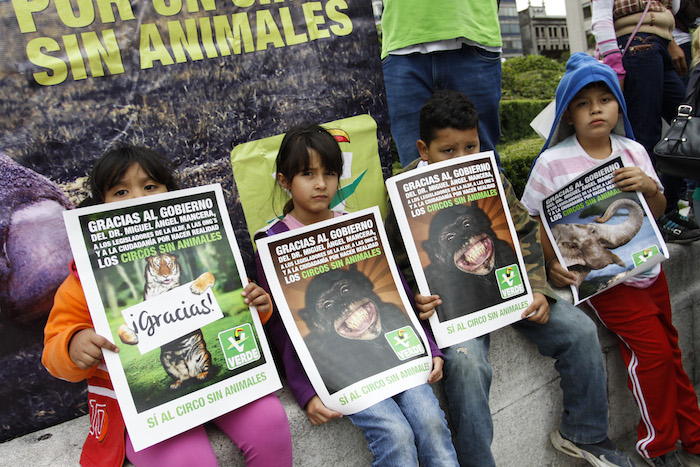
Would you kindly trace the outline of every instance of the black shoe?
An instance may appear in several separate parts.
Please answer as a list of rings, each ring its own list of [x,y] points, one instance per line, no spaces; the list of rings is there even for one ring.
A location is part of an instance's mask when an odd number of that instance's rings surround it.
[[[673,221],[681,226],[691,230],[696,230],[700,228],[696,222],[689,218],[680,214],[681,213],[677,210],[671,212],[666,214],[665,217]]]
[[[559,431],[560,430],[556,430],[550,434],[550,440],[553,446],[558,450],[572,457],[584,459],[591,465],[598,467],[631,467],[634,465],[631,459],[623,453],[607,438],[602,442],[594,444],[577,444],[563,437]]]
[[[665,215],[657,220],[657,224],[660,231],[665,242],[670,243],[687,244],[700,239],[700,229],[689,229],[676,222],[667,215]]]

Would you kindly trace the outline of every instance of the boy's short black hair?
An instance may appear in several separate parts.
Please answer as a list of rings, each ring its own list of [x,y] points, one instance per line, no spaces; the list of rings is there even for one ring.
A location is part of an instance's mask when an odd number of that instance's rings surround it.
[[[174,170],[170,161],[158,152],[145,147],[124,145],[104,153],[94,166],[89,176],[89,183],[92,199],[95,204],[103,203],[106,191],[115,186],[122,178],[128,169],[135,163],[139,164],[142,168],[153,180],[166,186],[167,190],[171,191],[178,188],[174,175]]]
[[[459,130],[464,130],[476,128],[478,131],[478,114],[475,106],[467,96],[459,91],[446,89],[436,91],[424,104],[421,109],[419,121],[420,129],[420,137],[428,147],[440,129],[453,128]]]

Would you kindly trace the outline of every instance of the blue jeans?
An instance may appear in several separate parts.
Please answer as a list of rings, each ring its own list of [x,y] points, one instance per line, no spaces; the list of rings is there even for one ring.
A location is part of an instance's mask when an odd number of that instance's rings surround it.
[[[405,391],[348,417],[363,432],[373,456],[373,466],[417,466],[419,458],[422,466],[457,466],[457,458],[451,439],[451,434],[446,422],[444,414],[431,388],[427,383]]]
[[[450,89],[462,92],[470,98],[478,111],[479,119],[479,135],[482,151],[494,150],[500,136],[499,104],[501,95],[501,54],[486,51],[478,47],[464,45],[458,50],[434,52],[429,54],[389,55],[382,62],[392,135],[397,147],[401,163],[404,167],[420,156],[416,144],[419,136],[419,114],[422,106],[435,90]],[[500,168],[500,161],[496,155]]]
[[[685,95],[685,87],[674,67],[668,49],[669,41],[653,34],[645,33],[637,33],[623,59],[623,65],[626,71],[624,86],[624,95],[627,106],[627,113],[636,140],[646,148],[652,160],[656,161],[652,149],[662,136],[661,117],[669,123],[677,114],[677,110]],[[664,187],[667,200],[666,213],[676,209],[679,195],[683,194],[683,178],[661,173],[660,179]],[[618,43],[623,47],[628,42],[629,34],[618,38]]]
[[[512,324],[514,328],[539,347],[540,354],[555,358],[555,368],[561,374],[560,383],[563,393],[563,411],[559,429],[564,437],[574,442],[588,444],[601,442],[607,437],[608,417],[605,370],[595,323],[580,310],[564,300],[560,299],[550,306],[550,320],[544,325],[525,320]],[[489,467],[495,465],[490,448],[493,436],[493,425],[489,404],[489,395],[492,373],[492,369],[488,361],[489,334],[442,350],[445,357],[445,386],[452,426],[455,433],[455,445],[461,466]]]

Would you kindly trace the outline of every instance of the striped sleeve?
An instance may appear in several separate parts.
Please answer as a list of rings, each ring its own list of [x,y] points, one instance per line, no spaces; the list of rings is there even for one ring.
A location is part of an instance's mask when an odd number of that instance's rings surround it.
[[[521,202],[527,209],[531,216],[540,216],[540,204],[543,199],[554,191],[553,182],[554,178],[549,166],[541,156],[537,160],[531,172],[524,190]]]
[[[626,73],[622,63],[622,56],[618,44],[613,21],[613,8],[614,0],[592,0],[592,18],[591,29],[595,37],[600,57],[604,63],[612,68],[617,74],[620,80],[624,79]]]

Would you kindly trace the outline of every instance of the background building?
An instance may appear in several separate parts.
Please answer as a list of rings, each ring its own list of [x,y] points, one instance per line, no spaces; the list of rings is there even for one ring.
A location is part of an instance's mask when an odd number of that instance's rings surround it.
[[[592,34],[591,29],[592,11],[591,0],[565,0],[567,26],[569,30],[570,47],[572,52],[586,52],[592,55],[595,50],[595,40]]]
[[[569,36],[566,16],[547,16],[544,6],[537,6],[529,5],[526,9],[518,12],[520,30],[522,38],[522,50],[524,55],[543,55],[552,58],[559,58],[561,55],[570,51]]]
[[[515,0],[501,0],[499,10],[499,20],[503,45],[503,57],[505,59],[523,55],[523,48],[522,44],[520,22]]]

